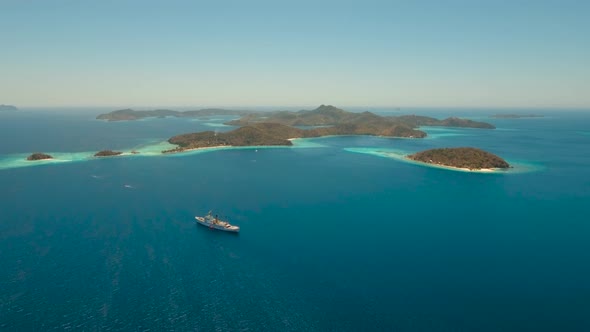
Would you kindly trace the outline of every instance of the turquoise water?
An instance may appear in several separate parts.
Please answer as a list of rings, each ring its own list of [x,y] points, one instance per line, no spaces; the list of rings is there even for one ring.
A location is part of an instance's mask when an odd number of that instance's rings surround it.
[[[233,127],[211,126],[205,123],[222,123],[224,119],[195,120],[169,118],[135,122],[106,123],[93,120],[94,112],[55,115],[33,111],[0,116],[0,230],[0,329],[10,331],[39,330],[115,330],[388,331],[585,331],[590,329],[590,226],[587,215],[590,202],[590,136],[579,134],[590,130],[590,114],[554,111],[549,119],[489,119],[499,130],[427,128],[430,138],[424,140],[350,136],[303,140],[294,148],[219,150],[162,156],[149,153],[170,135],[198,130],[228,130]],[[476,146],[498,154],[526,168],[526,172],[483,174],[447,170],[408,163],[377,152],[408,153],[443,146]],[[239,235],[221,233],[193,224],[193,217],[213,209],[243,228]],[[25,167],[15,164],[17,159],[34,151],[62,153],[75,161]],[[93,152],[107,148],[126,150],[144,148],[141,155],[99,159],[90,157]]]

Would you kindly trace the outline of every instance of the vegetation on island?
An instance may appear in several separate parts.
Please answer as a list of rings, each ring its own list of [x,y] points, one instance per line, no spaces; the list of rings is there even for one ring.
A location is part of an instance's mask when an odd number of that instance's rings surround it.
[[[104,157],[121,155],[122,153],[123,152],[108,150],[103,150],[94,154],[95,157]]]
[[[253,113],[246,115],[239,119],[227,123],[241,127],[231,131],[220,133],[208,131],[178,135],[168,139],[169,143],[177,145],[177,147],[163,152],[178,152],[190,149],[223,146],[239,146],[292,145],[290,138],[306,138],[336,135],[370,135],[392,137],[423,138],[427,133],[415,128],[421,125],[440,125],[461,126],[479,128],[495,128],[488,124],[464,119],[454,118],[439,120],[432,118],[416,116],[392,117],[380,116],[370,112],[356,113],[348,112],[330,105],[322,105],[316,109],[311,111]],[[306,129],[298,128],[293,126],[309,126],[314,128]]]
[[[407,156],[409,159],[426,163],[459,168],[464,168],[472,170],[491,169],[499,168],[503,169],[511,166],[503,159],[493,154],[476,148],[468,147],[460,147],[458,148],[445,148],[433,149],[420,152]]]
[[[212,131],[208,131],[178,135],[173,137],[168,140],[169,143],[179,146],[173,149],[164,151],[162,153],[179,152],[190,149],[210,147],[227,146],[289,146],[293,144],[288,138],[302,137],[303,130],[279,124],[267,123],[261,123],[249,126],[245,126],[228,132],[218,133]]]
[[[17,111],[18,109],[17,107],[12,105],[8,105],[0,104],[0,111]]]
[[[49,159],[53,159],[53,157],[51,155],[43,153],[37,152],[38,153],[34,153],[27,157],[27,160],[32,161],[45,160]]]
[[[531,114],[493,114],[495,115],[491,115],[490,118],[500,118],[509,119],[528,118],[535,118],[544,117],[543,115]]]

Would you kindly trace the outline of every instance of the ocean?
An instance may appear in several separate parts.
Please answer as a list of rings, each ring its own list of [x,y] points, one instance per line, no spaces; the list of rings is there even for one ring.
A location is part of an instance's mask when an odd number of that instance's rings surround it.
[[[298,141],[294,147],[223,149],[162,156],[157,154],[167,138],[176,134],[205,130],[227,131],[234,128],[221,124],[233,117],[211,117],[203,120],[171,118],[109,123],[95,120],[98,110],[29,109],[0,115],[0,331],[410,331],[590,331],[590,112],[561,110],[414,110],[417,114],[439,117],[458,115],[495,124],[498,129],[426,128],[427,139],[408,139],[359,136],[329,137]],[[405,162],[394,156],[432,148],[471,146],[494,152],[516,166],[513,171],[489,174],[448,170]],[[242,228],[239,236],[195,225],[194,216],[206,214],[211,209]],[[141,151],[138,155],[96,159],[91,154],[104,149]],[[26,155],[36,151],[54,154],[61,162],[24,163]],[[493,119],[487,116],[499,112],[543,113],[543,118]],[[398,114],[381,109],[382,114]]]

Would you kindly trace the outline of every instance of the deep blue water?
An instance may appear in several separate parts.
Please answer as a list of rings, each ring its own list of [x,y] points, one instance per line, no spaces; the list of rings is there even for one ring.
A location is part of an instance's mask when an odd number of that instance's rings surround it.
[[[369,137],[335,137],[316,139],[324,148],[233,150],[162,157],[118,158],[0,170],[0,330],[13,331],[90,330],[315,331],[590,331],[590,113],[547,110],[545,119],[485,119],[499,127],[495,130],[459,129],[430,130],[431,138],[410,140]],[[94,113],[54,113],[29,111],[0,115],[0,156],[37,151],[90,151],[107,148],[120,149],[162,140],[184,131],[232,129],[213,126],[223,120],[158,119],[133,122],[108,123],[92,120]],[[517,174],[476,174],[432,168],[344,150],[353,147],[389,148],[413,151],[446,146],[476,146],[507,158],[537,166],[533,172]],[[243,228],[238,236],[195,226],[193,217],[213,209]],[[421,114],[446,116],[453,114],[448,110]],[[483,120],[487,113],[466,114]]]

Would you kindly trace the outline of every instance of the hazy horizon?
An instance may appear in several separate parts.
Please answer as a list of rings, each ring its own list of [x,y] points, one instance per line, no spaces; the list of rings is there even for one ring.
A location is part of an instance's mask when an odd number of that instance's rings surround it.
[[[453,1],[442,3],[429,1],[405,3],[390,1],[338,2],[334,1],[281,3],[264,1],[211,3],[184,1],[161,3],[154,1],[106,1],[98,3],[84,3],[61,1],[29,3],[17,1],[0,2],[4,16],[0,23],[0,43],[5,46],[0,54],[0,104],[11,104],[20,107],[74,107],[151,108],[163,105],[207,105],[211,107],[295,107],[331,104],[340,107],[406,108],[415,107],[494,108],[557,108],[582,109],[590,107],[590,44],[588,40],[590,3],[575,1],[526,1],[515,3]]]
[[[528,111],[555,111],[559,110],[568,111],[590,111],[590,107],[552,107],[506,106],[499,106],[497,107],[487,106],[397,106],[377,105],[373,106],[353,105],[338,105],[330,103],[324,103],[315,105],[254,105],[250,106],[242,105],[123,105],[119,106],[105,105],[56,105],[46,106],[38,105],[34,106],[26,105],[23,106],[15,105],[20,111],[32,110],[37,111],[48,110],[71,110],[75,109],[86,110],[116,111],[126,109],[131,109],[136,111],[165,109],[179,111],[183,111],[207,109],[255,110],[264,111],[279,111],[284,110],[288,111],[309,110],[313,110],[322,105],[333,106],[348,111],[401,111],[438,110],[448,110],[480,112],[493,111]]]

